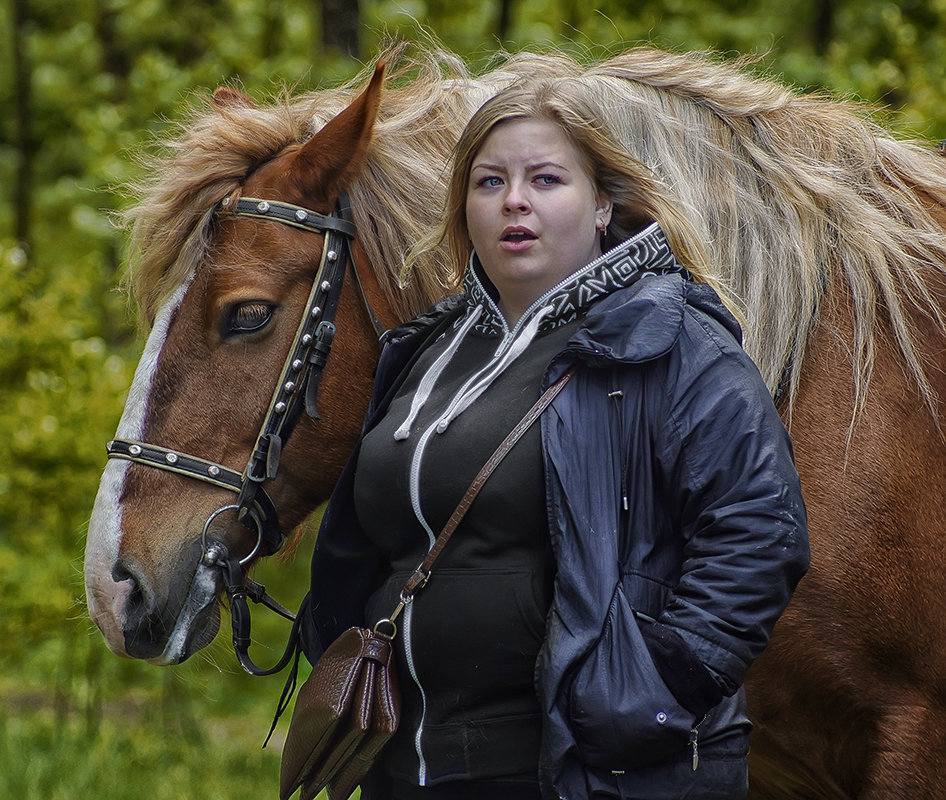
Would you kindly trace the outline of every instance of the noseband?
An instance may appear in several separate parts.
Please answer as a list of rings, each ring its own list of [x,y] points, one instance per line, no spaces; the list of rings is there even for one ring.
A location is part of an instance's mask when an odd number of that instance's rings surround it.
[[[244,568],[259,554],[270,555],[279,551],[285,540],[274,503],[262,485],[277,476],[282,449],[304,412],[313,419],[319,419],[316,401],[321,374],[328,357],[336,329],[334,319],[348,261],[352,260],[351,242],[356,233],[347,196],[342,193],[333,213],[329,217],[289,203],[234,196],[225,197],[214,210],[217,217],[232,215],[276,222],[325,236],[321,260],[293,342],[286,359],[245,470],[241,473],[218,463],[142,441],[115,439],[107,444],[108,457],[124,459],[205,482],[237,493],[236,503],[219,508],[206,520],[201,537],[203,564],[220,568],[230,604],[234,647],[241,665],[252,675],[267,675],[281,670],[292,656],[289,648],[273,669],[259,669],[249,657],[250,621],[246,597],[271,608],[292,621],[295,617],[270,597],[263,587],[247,578]],[[223,512],[233,509],[240,521],[258,536],[255,544],[248,556],[230,556],[225,544],[207,537],[211,522]],[[355,279],[378,335],[384,330],[368,302],[355,269]]]

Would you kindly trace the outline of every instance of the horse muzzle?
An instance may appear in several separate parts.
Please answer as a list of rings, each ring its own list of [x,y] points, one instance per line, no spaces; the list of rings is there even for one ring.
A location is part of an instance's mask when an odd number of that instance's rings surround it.
[[[191,533],[184,541],[157,551],[142,546],[142,540],[152,538],[139,536],[123,542],[119,536],[90,535],[85,567],[89,613],[112,651],[121,656],[163,665],[178,664],[211,642],[220,628],[220,596],[224,585],[220,566],[207,562],[203,537]],[[103,518],[94,513],[90,533],[102,534]],[[212,541],[226,541],[223,530],[213,530]],[[241,546],[232,548],[242,554],[252,544],[241,537]],[[117,525],[121,516],[108,515],[108,520]],[[245,531],[241,524],[237,529],[241,534]]]
[[[99,576],[98,585],[105,583],[105,596],[112,601],[104,608],[90,606],[94,620],[101,630],[110,648],[118,654],[160,665],[168,665],[180,663],[213,640],[219,628],[220,612],[217,600],[221,587],[220,571],[203,563],[200,541],[194,541],[171,565],[163,564],[160,574],[152,574],[132,557],[119,558],[108,577]]]

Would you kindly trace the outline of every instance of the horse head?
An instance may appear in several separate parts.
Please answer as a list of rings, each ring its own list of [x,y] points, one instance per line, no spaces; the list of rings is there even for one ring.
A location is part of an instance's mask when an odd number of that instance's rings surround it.
[[[322,266],[339,255],[323,247],[330,225],[351,233],[350,223],[325,221],[364,164],[379,107],[384,69],[381,65],[362,94],[304,143],[291,142],[260,159],[201,214],[194,214],[202,255],[158,307],[116,435],[102,480],[90,522],[85,561],[88,608],[110,647],[117,654],[167,665],[180,662],[213,639],[219,626],[220,572],[207,557],[207,543],[213,541],[247,566],[278,545],[252,513],[238,520],[236,488],[220,478],[253,473],[252,456],[263,438],[261,426],[280,412],[277,394],[303,390],[281,372],[300,333],[302,316],[321,314],[318,284],[325,284]],[[387,321],[393,319],[373,281],[360,287],[351,267],[328,301],[337,306],[341,323],[331,346],[342,355],[325,363],[323,373],[308,380],[321,382],[324,401],[315,408],[312,386],[307,410],[285,428],[258,480],[284,531],[297,527],[328,494],[355,440],[366,408],[378,343],[365,300]],[[255,107],[249,97],[225,88],[213,95],[218,114],[236,116]],[[274,222],[258,210],[272,206],[317,220],[304,226],[297,217]],[[364,274],[367,266],[356,245],[352,255]],[[211,195],[215,184],[207,183],[202,195]],[[254,490],[243,506],[253,507]],[[254,213],[242,213],[250,202]]]

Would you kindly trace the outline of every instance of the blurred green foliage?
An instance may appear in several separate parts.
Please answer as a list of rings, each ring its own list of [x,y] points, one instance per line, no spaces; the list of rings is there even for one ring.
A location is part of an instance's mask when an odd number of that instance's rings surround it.
[[[207,653],[170,670],[112,657],[86,614],[81,570],[84,532],[104,459],[104,444],[114,431],[140,346],[125,300],[118,292],[125,236],[111,219],[126,201],[120,188],[138,175],[137,153],[219,83],[241,84],[257,97],[276,93],[285,85],[305,89],[334,84],[358,71],[358,61],[322,49],[318,2],[295,0],[205,0],[199,4],[184,0],[5,0],[0,12],[0,332],[0,793],[9,798],[111,797],[200,798],[276,792],[279,744],[259,750],[282,683],[279,678],[257,681],[241,673],[222,635]],[[708,49],[759,56],[758,67],[802,89],[828,91],[890,106],[883,118],[904,132],[936,141],[946,136],[946,0],[759,0],[748,12],[742,0],[529,0],[510,0],[508,31],[498,31],[499,0],[361,0],[365,62],[386,33],[423,40],[427,29],[475,63],[485,63],[498,48],[557,46],[596,57],[642,41],[673,49]],[[299,602],[308,579],[305,549],[294,564],[266,564],[264,581],[285,603]],[[280,621],[259,616],[255,631],[276,656],[287,630]]]

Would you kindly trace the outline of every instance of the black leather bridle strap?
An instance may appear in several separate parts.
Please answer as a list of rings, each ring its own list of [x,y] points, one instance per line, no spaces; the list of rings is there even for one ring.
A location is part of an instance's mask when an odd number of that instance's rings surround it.
[[[237,492],[242,488],[242,474],[216,463],[182,453],[178,451],[150,444],[121,439],[114,439],[107,444],[108,457],[121,458],[152,467],[194,478]]]
[[[147,443],[115,438],[106,445],[108,458],[120,458],[208,483],[238,493],[242,490],[244,479],[243,474],[219,464],[178,451]],[[274,518],[276,511],[268,495],[261,493],[255,499],[256,506],[253,511],[257,519]]]
[[[277,474],[283,446],[290,436],[304,409],[313,419],[318,419],[316,396],[322,370],[327,360],[335,333],[334,318],[350,251],[350,239],[355,233],[355,225],[348,219],[334,216],[326,217],[306,209],[284,203],[253,198],[239,198],[235,204],[223,202],[221,206],[235,205],[232,214],[275,221],[316,232],[324,232],[325,238],[320,264],[292,345],[286,359],[244,474],[244,480],[238,501],[241,518],[247,513],[263,482],[274,479]],[[341,214],[348,211],[345,198],[340,198],[337,213]]]
[[[352,240],[356,234],[356,227],[351,220],[343,216],[328,216],[294,205],[278,201],[244,197],[239,197],[234,204],[230,196],[220,202],[220,212],[271,220],[312,232],[321,233],[335,231]],[[347,203],[340,197],[339,206],[343,213],[347,211]]]
[[[221,208],[233,214],[277,221],[290,226],[321,233],[330,230],[334,230],[351,239],[355,238],[356,228],[350,216],[350,207],[347,203],[347,196],[344,192],[339,199],[338,216],[327,216],[290,204],[277,201],[240,197],[234,204],[230,198],[225,198],[221,203]],[[348,252],[351,262],[359,291],[373,328],[379,338],[388,330],[380,320],[367,297],[361,277],[352,253]]]

